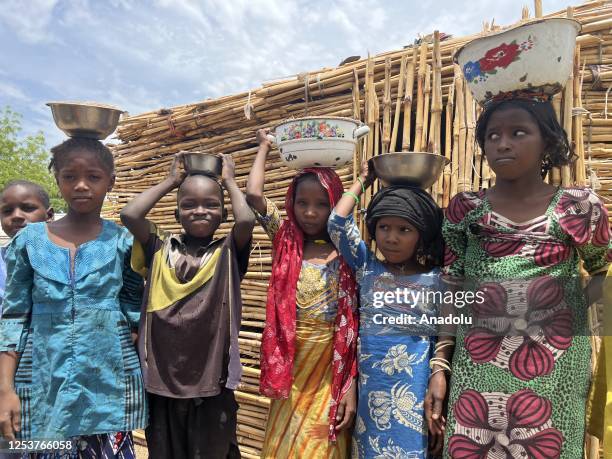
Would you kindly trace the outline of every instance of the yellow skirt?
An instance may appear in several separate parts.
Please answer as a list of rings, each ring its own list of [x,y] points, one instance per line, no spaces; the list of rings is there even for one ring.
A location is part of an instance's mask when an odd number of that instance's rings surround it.
[[[298,319],[296,326],[296,353],[294,361],[294,379],[289,399],[273,400],[271,404],[262,455],[265,458],[349,458],[349,430],[338,434],[336,443],[328,442],[328,419],[331,397],[333,342],[333,323],[314,319]]]

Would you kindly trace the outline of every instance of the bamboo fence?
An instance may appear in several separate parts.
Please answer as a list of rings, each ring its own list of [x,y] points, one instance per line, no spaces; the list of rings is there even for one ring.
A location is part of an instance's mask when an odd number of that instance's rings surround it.
[[[438,31],[411,46],[330,68],[304,73],[288,79],[266,83],[252,91],[122,118],[116,134],[121,143],[112,146],[117,168],[117,179],[106,216],[117,219],[119,210],[134,196],[160,181],[166,174],[173,155],[182,149],[231,154],[235,160],[237,183],[243,188],[257,149],[255,133],[258,128],[271,127],[288,118],[309,115],[345,116],[359,119],[370,125],[371,133],[357,147],[353,165],[387,151],[431,151],[445,156],[451,161],[430,191],[443,208],[457,192],[491,187],[496,180],[475,140],[475,122],[480,110],[471,95],[459,68],[452,60],[455,51],[470,40],[501,27],[485,23],[482,31],[471,36],[442,39]],[[553,100],[561,122],[570,138],[578,160],[572,165],[551,171],[547,180],[554,185],[585,185],[593,187],[604,199],[608,210],[612,209],[612,0],[587,2],[545,17],[573,17],[584,25],[576,46],[574,71],[564,91]],[[238,417],[238,437],[242,454],[247,458],[259,457],[263,441],[269,400],[258,394],[259,350],[265,315],[266,292],[271,269],[271,245],[262,229],[256,226],[249,269],[242,284],[243,320],[239,340],[244,369],[243,384],[236,394],[240,407]],[[285,192],[294,172],[283,165],[274,149],[266,166],[265,194],[283,210]],[[164,197],[148,216],[166,229],[179,230],[173,215],[176,199],[174,194]],[[338,171],[347,187],[356,174],[356,166]],[[362,206],[366,205],[377,188],[376,184],[362,197]],[[220,234],[227,234],[232,218],[219,229]],[[529,21],[529,10],[524,6],[521,21]],[[541,16],[541,0],[536,0],[534,11]]]

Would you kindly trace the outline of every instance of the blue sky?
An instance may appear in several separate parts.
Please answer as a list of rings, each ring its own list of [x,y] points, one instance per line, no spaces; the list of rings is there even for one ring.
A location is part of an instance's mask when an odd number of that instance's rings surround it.
[[[0,106],[9,105],[23,115],[24,135],[43,131],[49,148],[65,138],[55,126],[45,102],[55,100],[87,100],[114,104],[132,114],[194,102],[255,88],[263,82],[323,67],[333,67],[346,57],[398,49],[412,42],[419,33],[427,34],[436,29],[449,34],[463,35],[480,31],[484,20],[506,25],[520,19],[523,2],[519,0],[429,0],[309,0],[0,0]],[[568,5],[569,0],[544,0],[544,13],[560,10]]]

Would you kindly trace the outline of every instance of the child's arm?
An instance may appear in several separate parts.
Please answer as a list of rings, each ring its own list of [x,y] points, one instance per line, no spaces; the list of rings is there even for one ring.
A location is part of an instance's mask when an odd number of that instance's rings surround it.
[[[185,176],[184,170],[179,170],[178,164],[183,162],[183,153],[177,153],[173,159],[168,177],[158,184],[148,189],[131,200],[123,209],[120,213],[120,217],[122,222],[140,243],[144,245],[149,241],[151,227],[145,217],[149,212],[160,199],[169,192],[180,185]]]
[[[238,187],[235,178],[235,167],[233,159],[230,155],[223,155],[222,181],[229,194],[234,218],[234,227],[232,231],[237,250],[239,251],[246,247],[250,243],[255,222],[254,216],[247,203],[244,195]]]
[[[332,242],[349,266],[357,273],[357,277],[359,277],[360,270],[366,266],[371,255],[370,251],[361,237],[361,235],[352,215],[352,210],[356,202],[355,197],[362,193],[362,187],[361,182],[357,181],[352,185],[351,190],[359,190],[351,195],[344,195],[330,214],[328,221],[328,232]],[[360,177],[364,184],[364,188],[370,185],[372,181],[367,162],[363,162]]]
[[[20,401],[14,389],[14,378],[18,362],[20,357],[16,352],[0,352],[0,434],[7,440],[15,440],[15,436],[14,432],[20,431]]]
[[[259,144],[259,148],[251,170],[248,177],[246,188],[246,203],[262,215],[266,215],[266,202],[263,194],[265,178],[265,166],[268,154],[271,148],[271,142],[266,137],[270,129],[259,129],[256,134],[256,138]]]
[[[444,411],[448,398],[448,387],[447,374],[448,370],[439,365],[433,364],[428,387],[424,403],[424,410],[430,436],[429,448],[432,455],[438,455],[443,446],[444,433],[446,426],[446,420],[444,416]],[[442,361],[451,362],[453,350],[455,345],[454,340],[445,337],[436,344],[434,357]]]
[[[359,198],[362,193],[373,183],[374,177],[373,171],[370,170],[368,162],[364,161],[361,165],[360,173],[357,181],[355,181],[349,189],[341,198],[338,202],[335,208],[335,213],[342,217],[346,217],[352,214],[353,209],[357,202],[355,197]]]

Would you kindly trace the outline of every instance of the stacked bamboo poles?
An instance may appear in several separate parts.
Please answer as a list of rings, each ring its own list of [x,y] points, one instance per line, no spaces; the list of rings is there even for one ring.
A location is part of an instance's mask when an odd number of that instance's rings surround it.
[[[458,66],[453,63],[453,55],[464,43],[480,35],[442,40],[436,31],[432,37],[398,51],[388,52],[332,69],[323,69],[280,81],[271,82],[248,92],[123,118],[118,129],[119,144],[113,146],[117,168],[117,184],[111,196],[107,215],[116,219],[120,209],[136,194],[159,182],[165,176],[173,154],[182,150],[205,150],[210,152],[232,154],[236,164],[237,183],[243,188],[256,152],[255,130],[262,127],[272,127],[284,119],[307,115],[356,117],[369,125],[371,133],[357,146],[355,164],[387,151],[435,151],[451,160],[439,181],[431,189],[433,195],[444,208],[456,192],[491,187],[495,179],[475,141],[475,123],[479,112]],[[573,78],[563,94],[554,99],[561,122],[571,136],[579,161],[565,171],[557,170],[550,173],[549,182],[556,184],[600,185],[599,191],[611,211],[612,189],[612,77],[612,0],[583,3],[569,11],[584,26],[578,38]],[[265,316],[266,295],[271,266],[271,244],[262,229],[256,226],[249,269],[242,284],[244,309],[240,345],[245,371],[243,385],[238,392],[240,448],[245,457],[257,457],[262,443],[269,400],[258,395],[259,349]],[[266,168],[265,194],[284,212],[284,195],[293,175],[280,160],[277,150],[272,150]],[[149,217],[166,229],[179,230],[172,214],[175,207],[175,195],[171,194],[160,201]],[[338,171],[346,187],[354,179],[356,167]],[[377,189],[378,184],[367,191],[360,203],[363,208]],[[226,235],[231,225],[231,220],[220,227],[219,234]],[[562,11],[549,16],[567,16],[568,12]],[[360,226],[365,235],[365,227],[359,214]],[[485,33],[498,27],[486,26]]]

